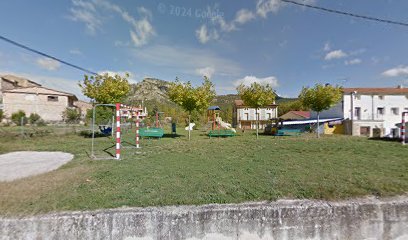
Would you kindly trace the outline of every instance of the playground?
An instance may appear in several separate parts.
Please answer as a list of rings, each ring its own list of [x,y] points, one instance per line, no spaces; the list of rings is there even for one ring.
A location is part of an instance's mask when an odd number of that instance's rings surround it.
[[[173,137],[170,128],[165,127],[162,139],[144,138],[140,140],[141,149],[131,148],[123,148],[121,160],[93,160],[90,156],[91,139],[77,134],[70,134],[62,136],[41,136],[33,138],[3,139],[0,148],[1,154],[19,151],[41,151],[52,152],[59,151],[73,154],[75,158],[56,170],[8,182],[0,182],[0,212],[4,215],[29,214],[70,210],[84,210],[130,206],[149,206],[216,203],[235,203],[249,201],[272,200],[283,198],[334,199],[343,199],[367,195],[386,196],[401,194],[408,192],[408,166],[407,161],[408,149],[397,142],[379,141],[347,136],[324,136],[318,140],[314,135],[288,136],[277,137],[261,135],[257,141],[253,131],[240,132],[233,138],[208,138],[208,131],[193,130],[191,141],[187,141],[187,131],[181,128],[177,129],[177,136]],[[111,137],[96,137],[95,142],[95,152],[99,154],[109,154],[115,156],[115,148],[108,148],[115,144],[115,139]],[[123,131],[122,142],[135,143],[135,131]]]

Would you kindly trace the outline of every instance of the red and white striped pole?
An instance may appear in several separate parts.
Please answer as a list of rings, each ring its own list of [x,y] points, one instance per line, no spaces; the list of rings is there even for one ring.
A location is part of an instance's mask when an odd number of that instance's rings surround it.
[[[136,116],[136,148],[140,148],[139,139],[140,141],[139,130],[139,109],[137,109]]]
[[[116,159],[119,160],[120,160],[121,146],[121,137],[120,120],[120,111],[121,105],[120,103],[116,103]]]
[[[402,145],[405,145],[406,138],[405,125],[405,115],[408,114],[408,112],[403,112],[402,115],[401,130],[401,141]]]

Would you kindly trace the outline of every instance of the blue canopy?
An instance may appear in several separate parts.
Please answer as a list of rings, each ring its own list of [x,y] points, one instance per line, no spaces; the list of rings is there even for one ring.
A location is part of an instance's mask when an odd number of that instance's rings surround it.
[[[220,107],[218,106],[211,106],[207,109],[210,110],[220,110]]]

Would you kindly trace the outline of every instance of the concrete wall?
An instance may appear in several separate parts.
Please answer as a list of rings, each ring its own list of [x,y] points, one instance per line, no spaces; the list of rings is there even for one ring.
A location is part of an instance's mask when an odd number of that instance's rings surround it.
[[[119,239],[136,240],[159,239],[266,239],[390,239],[400,240],[408,239],[408,197],[399,197],[395,198],[379,200],[374,198],[336,202],[297,200],[285,200],[285,201],[222,205],[189,206],[148,208],[130,208],[83,212],[62,213],[16,219],[0,219],[0,239]]]
[[[5,92],[3,94],[4,112],[7,117],[11,117],[12,114],[21,110],[25,112],[27,117],[32,113],[36,113],[40,115],[43,120],[48,121],[62,121],[62,114],[70,104],[67,96],[49,95],[25,93],[15,93]],[[47,96],[53,96],[58,97],[58,101],[49,101]]]
[[[353,99],[353,108],[360,108],[360,119],[354,115],[354,120],[363,120],[358,124],[361,126],[366,126],[375,127],[367,124],[365,125],[361,123],[364,121],[372,121],[373,125],[377,121],[383,121],[382,128],[383,136],[388,137],[393,137],[392,129],[397,129],[395,125],[401,122],[401,116],[402,112],[408,110],[408,96],[404,95],[381,95],[375,94],[371,95],[357,94]],[[351,119],[351,98],[350,94],[348,95],[344,95],[343,99],[344,103],[344,119]],[[384,114],[379,114],[378,108],[384,108]],[[396,108],[398,109],[397,113],[392,113],[392,108]],[[360,134],[358,132],[357,136]]]

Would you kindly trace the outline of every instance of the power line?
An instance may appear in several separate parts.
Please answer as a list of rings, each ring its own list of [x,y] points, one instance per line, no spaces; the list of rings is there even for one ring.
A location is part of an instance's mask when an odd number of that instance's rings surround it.
[[[380,22],[383,23],[392,24],[401,26],[408,27],[408,23],[401,22],[390,20],[377,18],[377,17],[366,16],[353,13],[345,12],[337,10],[325,8],[323,7],[315,6],[290,0],[282,0],[280,1],[284,2],[301,6],[315,9],[327,12],[332,13],[349,16],[356,18],[359,18],[367,20]]]
[[[39,51],[22,44],[5,37],[0,35],[0,39],[11,44],[37,54],[54,60],[59,62],[63,64],[71,67],[85,72],[94,75],[98,75],[98,74],[92,71],[79,66],[60,59],[52,56],[43,52]]]

